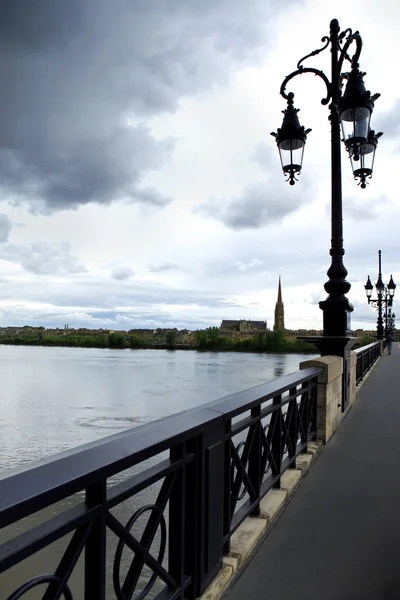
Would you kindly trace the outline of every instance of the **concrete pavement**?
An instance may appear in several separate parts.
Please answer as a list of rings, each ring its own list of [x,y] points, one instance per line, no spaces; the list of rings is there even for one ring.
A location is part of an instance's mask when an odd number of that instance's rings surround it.
[[[400,350],[398,344],[394,342],[391,356],[384,354],[358,393],[357,401],[337,432],[326,446],[290,503],[255,556],[227,596],[227,600],[355,600],[400,600]]]

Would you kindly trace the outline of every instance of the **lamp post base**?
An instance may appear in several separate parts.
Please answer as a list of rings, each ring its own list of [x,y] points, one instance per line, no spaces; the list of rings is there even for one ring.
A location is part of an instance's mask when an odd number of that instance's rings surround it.
[[[349,301],[347,297],[343,295],[336,297],[330,295],[326,300],[319,302],[319,306],[323,313],[323,332],[325,337],[349,336],[351,329],[351,313],[355,309]],[[333,284],[329,282],[324,286],[327,287],[328,283]]]
[[[343,358],[347,357],[352,347],[357,341],[357,337],[345,336],[301,336],[296,338],[298,339],[313,344],[320,350],[322,356],[339,356]]]

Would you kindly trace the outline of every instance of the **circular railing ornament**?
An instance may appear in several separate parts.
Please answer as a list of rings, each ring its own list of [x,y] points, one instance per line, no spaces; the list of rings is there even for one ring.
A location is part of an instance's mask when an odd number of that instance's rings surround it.
[[[135,589],[129,591],[128,595],[125,595],[122,590],[120,582],[120,574],[121,560],[124,547],[127,543],[122,539],[120,538],[115,555],[113,570],[113,579],[114,589],[118,600],[131,600]],[[155,505],[146,505],[135,512],[126,524],[125,529],[129,532],[139,517],[148,512],[160,512],[160,508]],[[166,544],[166,525],[164,515],[161,513],[160,522],[160,531],[161,535],[160,546],[157,561],[161,565],[164,558]],[[134,600],[143,600],[151,590],[157,578],[157,573],[153,572],[146,586]],[[145,548],[149,552],[150,548]]]
[[[62,579],[56,575],[42,575],[34,578],[30,580],[22,585],[14,592],[9,596],[7,600],[17,600],[25,594],[34,588],[40,585],[55,583],[62,584]],[[66,600],[73,600],[72,594],[66,582],[63,587],[62,593],[65,599]]]

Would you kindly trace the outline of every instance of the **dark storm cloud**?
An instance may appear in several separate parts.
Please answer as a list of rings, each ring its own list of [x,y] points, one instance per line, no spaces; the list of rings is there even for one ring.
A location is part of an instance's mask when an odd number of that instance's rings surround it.
[[[201,214],[217,219],[229,228],[234,230],[255,229],[274,223],[281,222],[284,218],[297,210],[301,205],[314,200],[314,194],[310,188],[302,189],[301,193],[294,194],[292,189],[286,189],[277,182],[269,180],[264,183],[260,183],[245,189],[241,195],[229,201],[214,199],[195,210]]]
[[[119,281],[124,281],[128,280],[135,275],[132,269],[128,268],[122,268],[120,269],[115,269],[115,270],[111,272],[111,277],[116,280]]]
[[[10,232],[12,228],[12,224],[7,215],[3,214],[0,214],[0,244],[7,242]]]
[[[170,262],[165,262],[160,264],[151,266],[149,267],[149,271],[155,273],[159,273],[171,271],[175,270],[179,271],[180,270],[185,270],[177,264]]]
[[[15,326],[29,325],[34,326],[44,326],[50,328],[63,328],[66,322],[72,328],[87,327],[91,329],[116,329],[127,330],[136,328],[151,329],[175,327],[179,329],[187,328],[194,330],[208,326],[212,324],[218,325],[221,319],[213,319],[209,317],[187,318],[183,321],[172,315],[149,315],[138,313],[121,314],[117,311],[109,311],[105,313],[100,313],[96,311],[78,312],[54,310],[50,312],[37,310],[33,312],[24,306],[12,306],[1,309],[1,313],[5,321]]]
[[[41,242],[37,242],[28,246],[6,243],[0,250],[0,258],[20,264],[22,268],[29,272],[42,275],[61,274],[74,274],[86,272],[85,268],[79,261],[79,260],[70,254],[70,245],[67,243],[57,243],[59,244]]]
[[[1,298],[5,300],[20,298],[22,304],[22,299],[29,298],[29,303],[52,304],[59,307],[91,308],[108,310],[117,308],[121,311],[132,308],[146,312],[151,308],[152,312],[162,306],[175,305],[185,306],[190,304],[207,308],[217,308],[223,306],[237,306],[227,298],[223,291],[206,292],[202,289],[189,289],[175,288],[152,282],[129,281],[123,284],[114,280],[95,277],[85,273],[81,275],[77,274],[61,277],[55,281],[46,281],[46,286],[39,286],[35,277],[18,278],[9,278],[2,283]]]
[[[24,0],[3,0],[0,9],[0,74],[2,85],[2,108],[0,120],[0,174],[4,197],[14,203],[28,201],[33,211],[47,211],[73,207],[90,202],[107,203],[119,198],[163,207],[171,200],[141,185],[146,172],[160,168],[168,158],[172,145],[172,140],[156,140],[143,124],[146,119],[162,112],[175,110],[182,97],[228,81],[233,64],[259,60],[267,44],[266,23],[277,13],[296,1],[248,0],[245,5],[239,0],[38,0],[31,6]]]
[[[301,206],[314,200],[316,191],[312,183],[307,179],[305,175],[301,175],[301,186],[296,186],[296,190],[287,184],[279,168],[279,162],[273,147],[262,143],[257,146],[250,158],[254,162],[260,166],[265,176],[264,181],[244,189],[240,195],[232,199],[212,199],[203,205],[195,208],[195,212],[211,217],[220,221],[229,228],[234,230],[257,229],[273,223],[281,222],[284,218],[297,210]]]

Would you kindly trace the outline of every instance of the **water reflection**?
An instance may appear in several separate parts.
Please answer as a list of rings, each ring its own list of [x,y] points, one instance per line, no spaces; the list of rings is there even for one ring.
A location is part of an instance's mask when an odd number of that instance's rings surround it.
[[[285,374],[285,359],[283,358],[279,359],[279,357],[274,367],[274,378],[280,377],[281,376]]]

